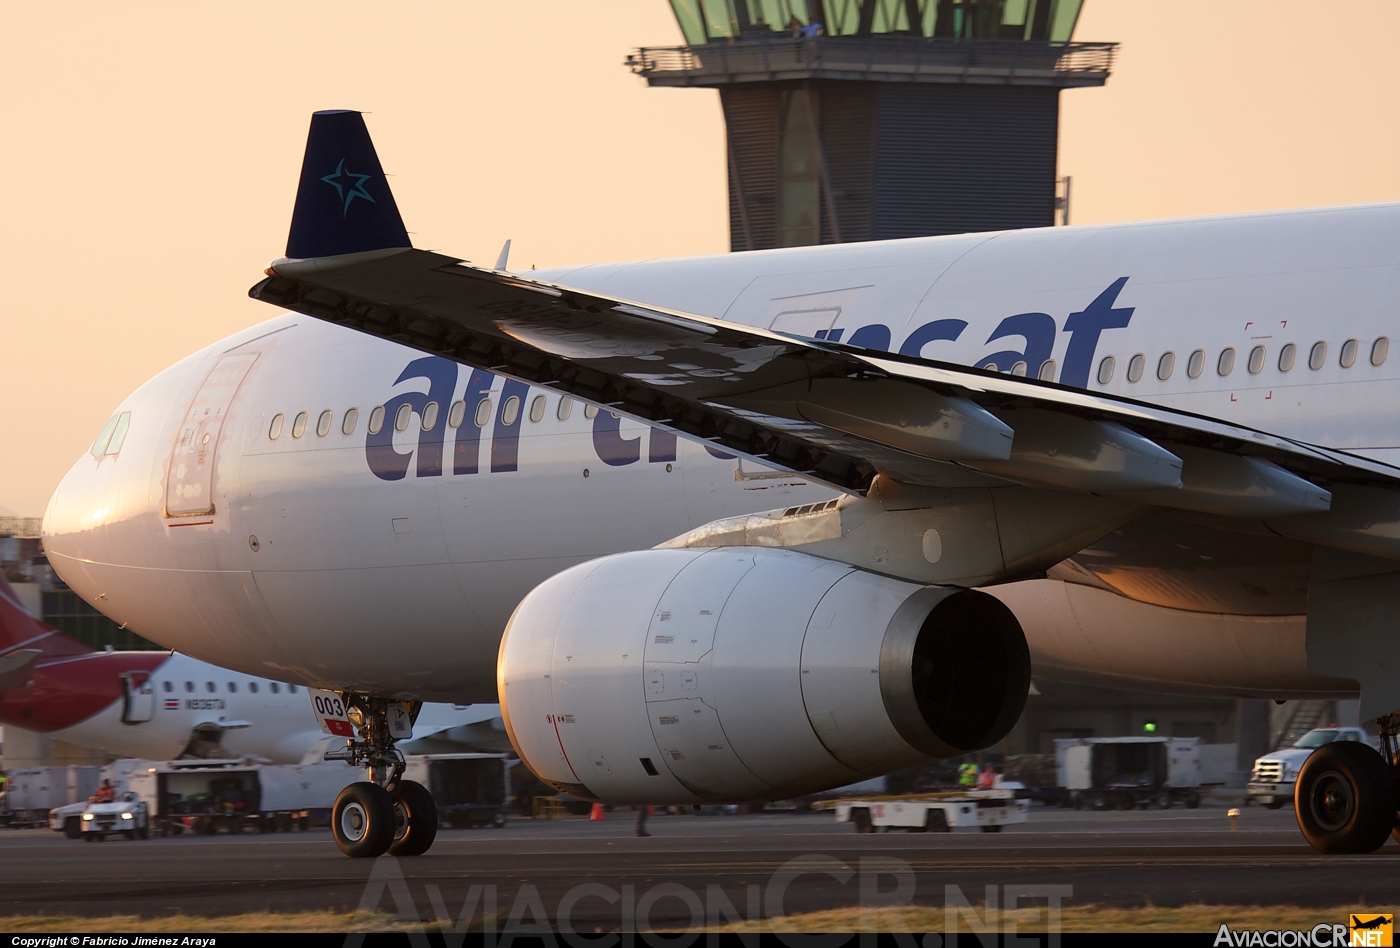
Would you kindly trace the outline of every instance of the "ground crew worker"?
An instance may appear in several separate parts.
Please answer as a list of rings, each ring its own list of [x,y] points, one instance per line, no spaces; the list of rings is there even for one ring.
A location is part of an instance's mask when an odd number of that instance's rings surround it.
[[[966,761],[958,766],[959,781],[959,785],[966,787],[972,787],[976,786],[978,777],[978,769],[976,764],[970,761]]]
[[[97,790],[93,797],[92,802],[99,803],[105,803],[114,802],[115,798],[115,789],[111,784],[109,780],[104,779],[101,786]]]
[[[978,777],[977,782],[978,789],[994,789],[998,775],[995,767],[988,766]]]

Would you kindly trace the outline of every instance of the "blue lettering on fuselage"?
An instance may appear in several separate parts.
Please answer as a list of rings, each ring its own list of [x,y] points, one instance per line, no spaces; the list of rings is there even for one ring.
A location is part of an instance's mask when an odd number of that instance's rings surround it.
[[[459,373],[459,364],[433,355],[411,361],[395,380],[395,385],[414,379],[427,379],[428,392],[411,391],[394,395],[384,403],[384,420],[378,432],[367,434],[365,447],[367,464],[376,477],[389,481],[405,479],[416,450],[418,478],[442,475],[448,418]],[[1086,388],[1102,332],[1128,326],[1135,308],[1114,306],[1129,277],[1121,277],[1104,289],[1083,310],[1067,315],[1062,331],[1070,335],[1058,381],[1075,387]],[[1024,339],[1024,349],[1007,348],[981,357],[974,365],[1006,372],[1019,362],[1026,362],[1027,374],[1037,378],[1054,349],[1057,327],[1053,316],[1039,311],[1005,316],[987,337],[987,344],[1014,337]],[[518,471],[520,435],[530,393],[528,384],[504,378],[492,425],[490,472],[499,473]],[[465,387],[463,416],[452,437],[452,474],[478,474],[483,428],[474,422],[482,402],[490,400],[497,375],[474,368]],[[620,418],[603,409],[593,417],[592,443],[599,460],[610,466],[625,466],[641,461],[643,436],[624,437]],[[925,348],[935,342],[957,342],[969,324],[963,319],[941,318],[918,325],[899,345],[899,354],[923,358]],[[647,443],[647,463],[670,463],[677,459],[677,435],[650,427]],[[870,324],[854,330],[847,344],[888,352],[893,344],[890,328],[882,324]],[[394,448],[395,419],[405,405],[417,419],[417,449],[401,453]],[[438,408],[431,427],[422,426],[423,415],[434,402]],[[736,457],[707,444],[704,449],[715,458],[730,460]],[[838,342],[844,330],[832,329],[825,338]]]
[[[1121,277],[1099,294],[1084,310],[1069,314],[1063,329],[1070,337],[1059,379],[1060,383],[1082,388],[1086,387],[1101,333],[1105,330],[1128,327],[1134,307],[1115,308],[1114,302],[1130,277]],[[1008,349],[988,354],[973,364],[977,367],[1007,372],[1018,362],[1026,362],[1028,375],[1038,377],[1045,362],[1050,359],[1056,336],[1056,322],[1050,314],[1031,312],[1005,317],[987,338],[988,344],[1004,338],[1019,336],[1025,340],[1025,350]],[[938,341],[957,342],[968,325],[965,320],[945,318],[924,323],[913,330],[900,345],[898,351],[901,355],[923,357],[925,346]],[[882,324],[869,324],[856,330],[847,342],[851,345],[882,351],[891,351],[892,337],[889,327]],[[826,338],[834,339],[836,330]]]
[[[414,452],[399,453],[393,446],[396,415],[405,404],[420,419],[417,454],[417,476],[441,476],[447,412],[457,379],[457,364],[439,357],[425,357],[409,363],[395,381],[395,386],[409,379],[426,378],[429,382],[429,393],[407,392],[393,397],[384,404],[384,420],[379,432],[366,435],[366,459],[371,470],[377,477],[386,480],[398,480],[405,477]],[[432,428],[424,428],[420,422],[428,404],[434,402],[440,407]]]
[[[459,364],[439,357],[425,357],[410,362],[395,380],[395,385],[415,379],[428,379],[429,392],[411,391],[394,395],[384,403],[384,417],[379,431],[366,434],[365,452],[369,468],[376,477],[391,481],[404,479],[417,453],[417,477],[441,476],[451,403],[459,375]],[[491,429],[490,472],[502,473],[518,471],[520,436],[531,388],[525,383],[504,378]],[[471,372],[463,397],[463,413],[452,437],[452,475],[478,474],[483,430],[475,421],[482,402],[490,400],[498,376],[475,368]],[[623,438],[620,418],[604,410],[594,416],[593,445],[600,460],[615,467],[640,461],[642,437]],[[650,427],[647,457],[649,463],[674,462],[677,457],[677,435]],[[416,448],[402,453],[393,446],[397,414],[407,405],[419,433]],[[432,426],[424,428],[421,421],[430,404],[438,406]],[[715,457],[733,459],[731,455],[709,449]]]

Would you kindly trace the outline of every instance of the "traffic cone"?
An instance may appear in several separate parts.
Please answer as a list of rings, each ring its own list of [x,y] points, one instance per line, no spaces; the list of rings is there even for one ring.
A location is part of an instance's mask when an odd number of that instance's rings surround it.
[[[589,819],[592,821],[602,821],[605,819],[603,805],[600,803],[595,803],[592,807]]]

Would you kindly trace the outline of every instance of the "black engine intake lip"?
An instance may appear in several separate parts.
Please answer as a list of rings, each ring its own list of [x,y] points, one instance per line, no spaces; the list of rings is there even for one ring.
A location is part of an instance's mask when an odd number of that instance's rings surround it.
[[[1027,698],[1031,676],[1029,649],[1019,621],[1003,603],[986,593],[962,588],[929,586],[909,596],[892,617],[881,645],[879,671],[881,695],[889,718],[899,735],[917,750],[938,758],[954,757],[991,746],[1006,736],[1018,721]]]

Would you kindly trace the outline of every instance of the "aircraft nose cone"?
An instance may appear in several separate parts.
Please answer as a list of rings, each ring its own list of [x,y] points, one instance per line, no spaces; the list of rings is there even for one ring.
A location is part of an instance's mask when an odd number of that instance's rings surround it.
[[[74,586],[73,565],[83,561],[105,559],[102,541],[105,527],[111,518],[112,502],[104,488],[105,472],[100,469],[102,461],[85,454],[67,472],[52,495],[44,513],[41,532],[45,551],[54,570],[66,582]]]

